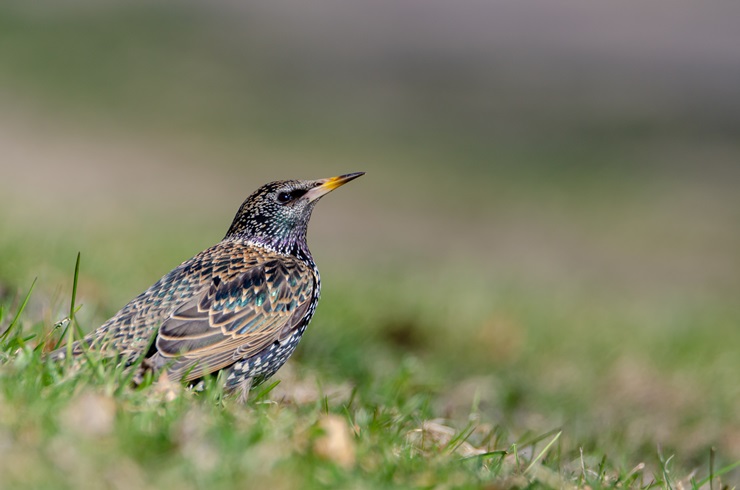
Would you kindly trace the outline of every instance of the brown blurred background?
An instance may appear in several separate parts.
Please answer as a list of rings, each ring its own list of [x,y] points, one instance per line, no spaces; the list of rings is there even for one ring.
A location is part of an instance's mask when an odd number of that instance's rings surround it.
[[[624,2],[605,4],[578,1],[430,2],[268,2],[245,5],[230,1],[178,3],[65,1],[46,4],[7,1],[0,11],[0,81],[3,218],[68,232],[115,221],[125,228],[144,216],[167,234],[185,224],[208,234],[192,250],[216,240],[243,197],[265,181],[283,178],[310,178],[364,169],[368,177],[322,206],[314,221],[311,236],[317,256],[380,262],[411,259],[426,267],[429,259],[485,268],[488,273],[559,283],[577,280],[643,290],[686,289],[699,294],[737,293],[740,280],[738,181],[740,146],[740,34],[735,23],[740,7],[730,2]]]

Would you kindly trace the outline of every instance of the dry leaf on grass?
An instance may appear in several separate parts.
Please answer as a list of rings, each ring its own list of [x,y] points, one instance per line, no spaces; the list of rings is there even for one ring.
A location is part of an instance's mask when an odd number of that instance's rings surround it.
[[[323,430],[323,434],[316,439],[314,443],[314,452],[320,457],[347,469],[353,467],[356,459],[355,452],[355,443],[352,437],[349,425],[345,419],[336,415],[330,414],[322,417],[319,423],[319,427]]]

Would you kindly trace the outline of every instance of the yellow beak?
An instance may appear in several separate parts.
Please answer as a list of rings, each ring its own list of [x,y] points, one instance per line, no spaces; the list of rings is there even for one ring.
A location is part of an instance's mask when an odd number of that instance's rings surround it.
[[[305,196],[310,202],[318,199],[324,195],[354,179],[364,175],[365,172],[357,172],[315,181],[318,185],[307,192]]]

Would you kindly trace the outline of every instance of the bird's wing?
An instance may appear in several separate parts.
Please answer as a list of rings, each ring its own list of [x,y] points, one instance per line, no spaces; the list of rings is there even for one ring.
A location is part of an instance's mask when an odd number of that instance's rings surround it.
[[[255,354],[275,342],[287,337],[305,314],[311,302],[313,291],[316,286],[314,277],[307,265],[297,259],[282,257],[261,261],[225,279],[215,276],[209,287],[180,306],[161,323],[156,343],[159,354],[166,359],[172,359],[168,371],[175,378],[195,379],[228,366],[238,360]]]

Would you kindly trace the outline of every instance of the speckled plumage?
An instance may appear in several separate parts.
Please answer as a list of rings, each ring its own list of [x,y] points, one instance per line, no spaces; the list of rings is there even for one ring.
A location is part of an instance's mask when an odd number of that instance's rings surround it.
[[[276,372],[293,352],[313,315],[319,298],[321,286],[319,273],[306,243],[306,229],[315,203],[325,194],[362,174],[357,173],[326,179],[307,181],[278,181],[263,186],[245,200],[223,240],[179,265],[128,304],[100,327],[71,348],[72,355],[82,360],[85,349],[117,357],[128,366],[145,356],[143,365],[154,370],[166,369],[170,379],[192,381],[219,370],[227,370],[226,388],[259,384]],[[68,350],[63,347],[50,355],[55,359],[64,359]]]

